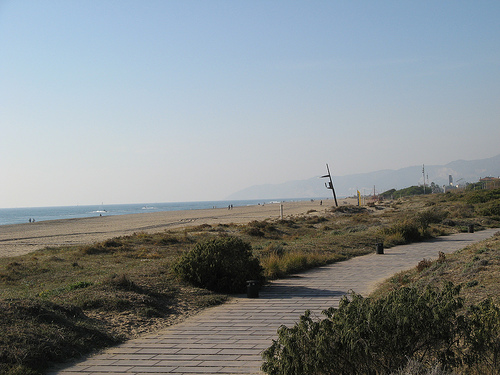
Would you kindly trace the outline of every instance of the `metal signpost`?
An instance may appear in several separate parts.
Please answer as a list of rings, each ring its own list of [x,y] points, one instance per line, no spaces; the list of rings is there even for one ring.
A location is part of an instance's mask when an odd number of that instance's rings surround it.
[[[338,205],[336,195],[334,188],[332,179],[329,168],[328,164],[326,164],[327,169],[328,173],[327,175],[321,176],[321,178],[325,178],[328,177],[330,181],[328,182],[330,183],[325,183],[325,185],[327,189],[331,189],[333,193],[333,195],[335,202],[336,207],[338,207]]]

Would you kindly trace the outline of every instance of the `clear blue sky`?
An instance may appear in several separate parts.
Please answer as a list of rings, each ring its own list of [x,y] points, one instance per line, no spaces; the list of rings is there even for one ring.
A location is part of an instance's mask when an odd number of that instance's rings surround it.
[[[236,191],[253,185],[305,179],[325,173],[325,163],[329,163],[335,176],[425,164],[443,164],[457,159],[474,160],[498,155],[500,148],[500,1],[326,1],[52,0],[0,0],[0,207],[219,200]]]

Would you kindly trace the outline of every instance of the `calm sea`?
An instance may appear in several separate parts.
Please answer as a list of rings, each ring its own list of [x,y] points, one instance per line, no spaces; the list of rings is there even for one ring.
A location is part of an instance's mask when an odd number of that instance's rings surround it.
[[[151,212],[187,210],[218,208],[227,208],[230,204],[234,207],[273,203],[284,201],[295,201],[310,200],[305,199],[260,200],[209,201],[193,202],[161,203],[135,204],[98,205],[92,206],[72,206],[50,207],[14,208],[8,208],[0,209],[0,225],[27,223],[30,219],[39,221],[91,217],[95,216],[124,215]]]

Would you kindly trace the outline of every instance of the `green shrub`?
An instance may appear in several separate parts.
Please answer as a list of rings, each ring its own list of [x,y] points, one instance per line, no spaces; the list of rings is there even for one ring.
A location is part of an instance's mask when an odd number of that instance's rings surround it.
[[[445,219],[448,214],[448,212],[440,209],[432,208],[425,211],[421,212],[416,215],[416,220],[420,225],[421,227],[425,229],[431,224],[440,223]]]
[[[396,223],[390,227],[382,229],[382,236],[390,238],[398,238],[402,239],[406,243],[417,242],[422,240],[423,236],[420,230],[421,226],[417,221],[407,219],[400,223]]]
[[[384,238],[383,243],[384,247],[389,248],[394,246],[401,245],[406,243],[406,241],[401,233],[391,233],[393,234],[388,234],[384,235]]]
[[[262,269],[257,258],[253,258],[251,245],[236,237],[225,236],[215,238],[197,243],[192,250],[184,254],[174,266],[174,272],[182,279],[196,286],[206,288],[217,292],[236,293],[244,292],[247,280],[262,280]]]
[[[378,195],[384,199],[392,199],[393,196],[396,191],[397,190],[393,188],[393,189],[388,190]]]
[[[468,204],[460,202],[455,205],[451,206],[448,210],[452,218],[470,218],[475,216],[475,209],[473,205]]]
[[[478,209],[478,213],[481,215],[486,216],[500,216],[500,199],[496,201],[482,205],[482,207]]]
[[[470,307],[468,313],[468,318],[466,321],[465,337],[466,343],[469,349],[466,354],[466,362],[471,367],[479,363],[485,373],[500,373],[500,308],[494,304],[491,299],[487,299],[478,304]]]
[[[480,203],[485,203],[500,198],[500,189],[495,189],[493,190],[481,190],[477,191],[469,192],[466,197],[466,201],[471,204]]]
[[[457,315],[464,303],[458,296],[459,288],[449,284],[441,290],[427,288],[422,292],[415,288],[403,287],[380,299],[365,298],[354,293],[342,299],[338,309],[332,308],[325,311],[326,319],[314,321],[307,311],[293,328],[282,326],[278,331],[278,339],[262,354],[265,361],[262,368],[266,373],[275,375],[282,374],[387,374],[405,366],[410,358],[425,362],[438,362],[450,369],[462,365],[460,354],[459,339],[468,328],[462,316]],[[498,330],[498,310],[495,310],[484,329],[484,335],[479,338],[471,337],[492,361],[498,359],[498,333],[494,334],[495,340],[489,340],[488,335]],[[471,348],[471,355],[479,351],[475,348]],[[477,331],[482,327],[477,324]]]

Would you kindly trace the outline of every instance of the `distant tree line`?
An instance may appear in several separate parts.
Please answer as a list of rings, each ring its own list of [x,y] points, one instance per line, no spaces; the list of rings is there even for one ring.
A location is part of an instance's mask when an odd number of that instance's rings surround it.
[[[387,199],[395,199],[408,196],[420,195],[427,194],[444,192],[437,184],[433,182],[428,186],[424,186],[423,185],[417,186],[411,186],[400,190],[392,189],[386,191],[380,194],[380,197]]]
[[[397,190],[398,189],[391,189],[379,194],[379,197],[385,199],[395,199],[403,197],[435,193],[440,193],[444,192],[443,188],[431,181],[431,184],[424,187],[423,185],[416,186],[412,186],[405,188]],[[480,190],[496,188],[497,186],[497,181],[493,181],[493,183],[489,183],[484,181],[480,181],[473,183],[467,183],[464,190]]]

